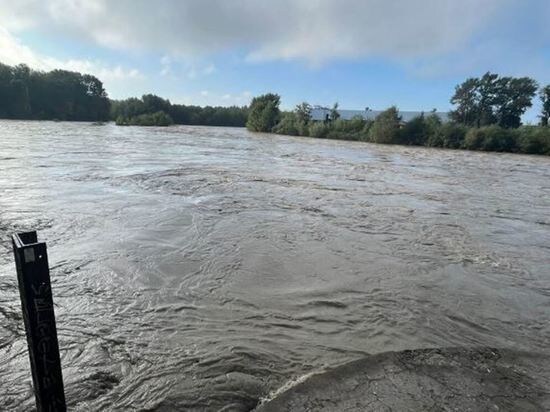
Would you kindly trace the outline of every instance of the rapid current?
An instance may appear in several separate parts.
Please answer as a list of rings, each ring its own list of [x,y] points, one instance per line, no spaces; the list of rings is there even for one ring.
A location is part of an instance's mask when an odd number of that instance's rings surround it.
[[[28,356],[10,239],[12,233],[35,229],[47,244],[67,400],[72,410],[237,410],[247,411],[308,374],[382,351],[453,346],[490,346],[537,352],[550,352],[550,157],[391,146],[249,133],[245,129],[179,126],[166,128],[128,127],[82,123],[0,121],[0,410],[26,411],[34,405]]]

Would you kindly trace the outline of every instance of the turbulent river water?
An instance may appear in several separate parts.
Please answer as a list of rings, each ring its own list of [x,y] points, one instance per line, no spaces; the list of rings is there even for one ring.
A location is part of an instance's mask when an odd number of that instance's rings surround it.
[[[197,127],[144,128],[70,123],[0,121],[0,410],[28,410],[33,403],[28,357],[9,235],[36,228],[48,247],[67,399],[74,410],[250,410],[263,398],[307,374],[382,351],[447,346],[490,346],[548,353],[550,346],[550,158],[545,157],[401,147],[247,133],[244,129]]]

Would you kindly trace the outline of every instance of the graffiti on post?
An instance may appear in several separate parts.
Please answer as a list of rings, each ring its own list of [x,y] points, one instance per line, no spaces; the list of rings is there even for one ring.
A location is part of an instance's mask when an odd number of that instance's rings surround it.
[[[66,408],[54,310],[46,248],[45,243],[37,243],[36,231],[13,236],[13,244],[21,299],[28,344],[32,375],[38,412],[46,411],[51,412],[64,412]]]

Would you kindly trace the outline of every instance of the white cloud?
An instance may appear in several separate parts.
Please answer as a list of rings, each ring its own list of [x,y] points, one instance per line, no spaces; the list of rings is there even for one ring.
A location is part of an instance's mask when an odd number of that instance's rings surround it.
[[[80,72],[94,75],[107,84],[112,81],[128,80],[141,80],[146,77],[137,69],[126,69],[119,65],[114,66],[110,66],[98,60],[76,59],[70,59],[64,60],[42,55],[38,53],[26,46],[17,38],[4,28],[0,27],[0,62],[10,65],[14,65],[22,63],[29,65],[32,69],[44,70],[61,69]]]
[[[197,70],[193,67],[191,67],[187,72],[186,74],[188,78],[192,80],[196,78],[198,74],[197,75]]]
[[[165,55],[160,60],[160,64],[161,68],[160,73],[161,76],[170,76],[173,78],[177,79],[178,77],[177,73],[183,73],[186,78],[191,80],[200,77],[211,75],[217,70],[214,64],[210,63],[203,66],[197,59],[192,60],[184,58],[185,57],[174,55],[176,56]]]
[[[15,65],[21,63],[25,63],[34,68],[41,69],[47,68],[44,59],[39,58],[30,48],[22,44],[17,38],[12,35],[4,28],[0,27],[0,62],[9,65]]]
[[[184,69],[183,69],[185,74],[188,79],[193,80],[200,77],[208,76],[212,74],[216,71],[216,67],[212,64],[208,64],[207,66],[201,67],[201,65],[196,63],[183,63]]]
[[[216,68],[214,64],[210,64],[203,68],[202,73],[205,75],[209,75],[215,72],[216,70]]]
[[[81,60],[72,59],[63,61],[58,59],[46,58],[45,61],[49,69],[58,68],[85,73],[93,74],[102,80],[107,82],[115,80],[132,79],[136,79],[140,80],[146,78],[138,69],[125,69],[119,65],[115,66],[108,66],[99,61]]]
[[[172,59],[168,56],[163,56],[160,61],[161,67],[160,75],[165,76],[170,75],[172,71],[171,62],[172,64]]]
[[[18,30],[31,26],[44,30],[58,30],[67,35],[84,38],[113,49],[151,50],[162,53],[191,57],[231,49],[244,50],[250,61],[281,59],[302,59],[314,64],[337,58],[354,58],[376,55],[404,59],[443,54],[462,47],[487,26],[491,19],[515,0],[429,0],[403,1],[379,0],[273,0],[214,0],[192,1],[166,0],[155,3],[143,0],[49,0],[30,0],[16,1],[0,0],[0,17],[10,29]],[[215,66],[208,66],[202,70],[195,67],[189,70],[188,78],[214,71]]]

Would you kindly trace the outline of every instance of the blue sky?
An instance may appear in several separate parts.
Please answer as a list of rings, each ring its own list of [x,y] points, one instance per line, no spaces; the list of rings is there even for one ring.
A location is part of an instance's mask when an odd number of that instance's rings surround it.
[[[0,0],[0,61],[9,64],[25,63],[42,70],[61,68],[91,73],[102,79],[111,98],[122,98],[151,92],[180,103],[204,105],[245,105],[252,96],[269,91],[281,94],[284,109],[303,101],[326,106],[338,101],[342,108],[361,109],[367,106],[379,110],[395,104],[402,110],[449,110],[454,86],[468,77],[481,75],[488,70],[505,75],[531,76],[542,84],[550,83],[550,1],[546,0],[269,0],[158,0],[154,2],[138,0],[54,0],[46,1],[28,0],[12,1]],[[525,121],[536,121],[538,107],[537,102],[525,117]]]

